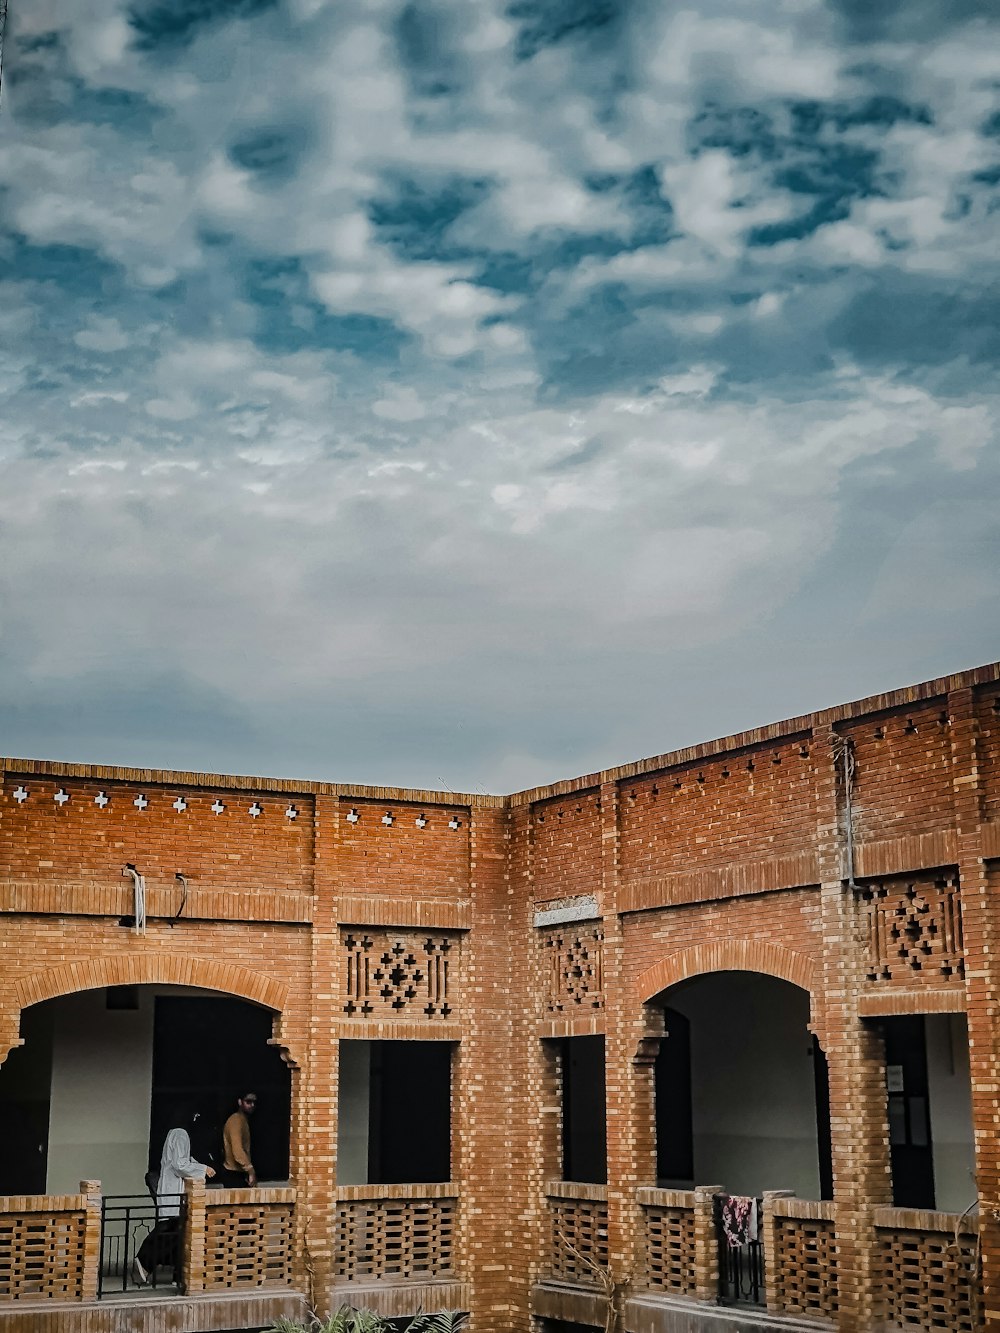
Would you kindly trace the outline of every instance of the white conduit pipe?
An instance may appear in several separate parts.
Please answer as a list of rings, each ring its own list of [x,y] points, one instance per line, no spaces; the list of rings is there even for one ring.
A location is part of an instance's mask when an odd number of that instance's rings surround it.
[[[145,884],[144,878],[133,865],[128,864],[123,871],[123,876],[131,876],[134,884],[134,930],[137,935],[146,935],[146,917]]]

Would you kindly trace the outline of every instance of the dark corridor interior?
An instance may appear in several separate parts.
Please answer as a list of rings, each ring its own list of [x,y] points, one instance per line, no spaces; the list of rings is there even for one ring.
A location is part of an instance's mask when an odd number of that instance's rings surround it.
[[[882,1024],[884,1037],[893,1204],[898,1207],[933,1210],[935,1206],[935,1190],[932,1137],[929,1107],[929,1088],[925,1022],[924,1016],[887,1017]]]
[[[604,1184],[607,1180],[605,1059],[604,1036],[582,1036],[562,1039],[560,1046],[562,1077],[562,1157],[563,1179],[569,1181]]]
[[[155,1001],[153,1068],[149,1167],[157,1170],[165,1136],[174,1125],[178,1106],[195,1102],[202,1111],[204,1127],[192,1136],[192,1151],[197,1159],[220,1165],[222,1128],[239,1093],[252,1090],[258,1094],[257,1109],[251,1125],[253,1159],[260,1181],[288,1179],[291,1094],[290,1073],[277,1048],[268,1044],[272,1031],[272,1012],[231,997],[158,996]]]
[[[657,1180],[659,1184],[685,1188],[694,1185],[693,1123],[690,1019],[668,1007],[665,1011],[665,1037],[661,1042],[654,1069],[655,1088],[657,1164]]]
[[[0,1157],[0,1195],[45,1194],[48,1151],[52,1047],[52,1013],[50,1005],[40,1004],[24,1010],[21,1021],[22,1045],[12,1050],[0,1068],[0,1143],[4,1144]]]
[[[658,1185],[677,1188],[692,1188],[695,1183],[691,1019],[667,1006],[664,1011],[665,1037],[661,1042],[654,1069],[657,1176]],[[815,1097],[816,1129],[820,1199],[833,1199],[833,1179],[828,1067],[825,1054],[814,1035],[810,1035]]]
[[[373,1184],[428,1183],[448,1182],[451,1174],[451,1081],[452,1043],[439,1041],[386,1041],[371,1042],[368,1160],[368,1181]]]

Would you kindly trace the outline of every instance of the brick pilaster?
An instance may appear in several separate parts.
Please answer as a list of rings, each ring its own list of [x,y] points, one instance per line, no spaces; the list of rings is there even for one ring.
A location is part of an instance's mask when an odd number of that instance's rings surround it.
[[[182,1248],[182,1274],[185,1294],[199,1293],[205,1289],[205,1268],[206,1190],[204,1181],[200,1179],[187,1179],[185,1183],[185,1212]]]
[[[821,914],[823,945],[822,996],[813,996],[813,1025],[828,1060],[831,1132],[839,1280],[839,1328],[842,1333],[863,1333],[872,1326],[876,1289],[873,1206],[891,1201],[882,1043],[876,1031],[858,1020],[859,961],[854,929],[855,909],[852,892],[844,884],[845,831],[841,814],[842,793],[835,756],[837,737],[828,715],[819,715],[813,741],[817,800],[817,855],[821,884]]]
[[[308,1277],[307,1294],[321,1315],[330,1313],[334,1280],[333,1255],[335,1245],[339,1046],[336,1036],[341,1015],[337,1008],[335,970],[339,961],[337,907],[339,880],[336,855],[340,832],[340,805],[335,797],[318,795],[315,800],[314,918],[311,939],[312,1000],[309,1036],[309,1064],[301,1083],[305,1090],[301,1154],[305,1189],[301,1189],[297,1234],[301,1249],[299,1262]]]
[[[640,1220],[636,1194],[638,1183],[634,1149],[636,1121],[633,1074],[629,1044],[630,1030],[633,1022],[631,997],[626,993],[624,923],[617,913],[617,879],[618,793],[616,783],[602,783],[600,794],[601,864],[600,904],[604,919],[603,969],[605,1014],[605,1055],[609,1264],[618,1283],[629,1282],[633,1271],[636,1239]],[[645,1178],[641,1184],[654,1183]]]
[[[82,1300],[94,1300],[97,1296],[101,1259],[101,1222],[102,1192],[101,1181],[83,1179],[80,1183],[80,1191],[84,1198],[85,1215],[81,1296]]]
[[[456,1113],[453,1129],[453,1178],[461,1188],[461,1230],[466,1271],[461,1274],[471,1283],[475,1333],[504,1333],[526,1318],[527,1292],[523,1267],[512,1265],[513,1213],[522,1202],[520,1179],[515,1180],[513,1168],[518,1118],[523,1116],[523,1103],[515,1107],[511,1059],[513,1029],[509,988],[512,959],[511,908],[506,858],[507,812],[493,807],[472,807],[470,836],[470,881],[473,904],[473,928],[463,941],[465,1016],[455,1092]]]
[[[989,868],[982,855],[983,784],[979,758],[979,729],[974,691],[965,687],[948,695],[965,963],[971,1086],[983,1267],[983,1319],[985,1329],[1000,1329],[1000,1112],[997,1105],[1000,1098],[1000,988],[996,957],[1000,941],[1000,910],[997,905],[1000,876]]]
[[[794,1197],[794,1190],[768,1190],[763,1192],[761,1204],[760,1235],[765,1257],[764,1274],[764,1299],[766,1308],[772,1312],[781,1313],[781,1307],[776,1294],[776,1284],[775,1280],[780,1250],[778,1242],[778,1227],[773,1209],[774,1199]]]
[[[719,1296],[719,1252],[718,1233],[715,1221],[715,1199],[725,1193],[722,1185],[702,1185],[695,1188],[694,1219],[694,1294],[697,1300],[716,1304]]]

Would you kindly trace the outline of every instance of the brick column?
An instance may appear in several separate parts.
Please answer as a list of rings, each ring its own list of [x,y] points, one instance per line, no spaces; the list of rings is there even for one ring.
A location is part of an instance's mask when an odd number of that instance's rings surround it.
[[[512,1183],[515,1191],[510,1248],[512,1274],[524,1279],[528,1290],[550,1271],[549,1209],[544,1194],[545,1181],[559,1175],[560,1109],[558,1060],[554,1049],[539,1039],[539,1026],[545,1008],[546,978],[533,924],[534,896],[533,811],[529,803],[512,805],[510,812],[509,880],[513,945],[511,962],[510,1005],[515,1040],[512,1073],[515,1088],[512,1173],[521,1177]],[[525,1307],[510,1323],[511,1333],[520,1333],[535,1326]]]
[[[182,1261],[182,1273],[183,1287],[186,1294],[198,1293],[205,1289],[205,1262],[206,1192],[204,1180],[188,1178],[185,1182],[185,1216],[183,1232]]]
[[[1000,941],[1000,868],[988,866],[982,855],[983,786],[979,752],[979,730],[974,692],[967,688],[949,694],[949,704],[958,849],[958,865],[962,910],[972,1103],[983,1266],[983,1322],[985,1330],[1000,1330],[1000,1098],[1000,981],[996,959]]]
[[[83,1269],[81,1283],[81,1299],[86,1300],[93,1300],[97,1297],[101,1258],[101,1181],[83,1179],[80,1183],[80,1192],[85,1198],[85,1211],[83,1261]]]
[[[330,1313],[335,1239],[339,1045],[336,1035],[341,1017],[336,1001],[335,969],[338,963],[337,893],[339,888],[336,853],[340,834],[340,812],[337,797],[326,795],[315,796],[314,920],[311,934],[312,1000],[308,1045],[310,1064],[299,1080],[303,1089],[301,1170],[297,1204],[298,1221],[297,1230],[303,1249],[301,1265],[306,1270],[308,1299],[322,1318]]]
[[[765,1305],[768,1311],[780,1313],[781,1307],[775,1296],[775,1280],[780,1256],[777,1238],[778,1229],[772,1207],[774,1199],[794,1197],[794,1190],[770,1190],[763,1192],[761,1208],[760,1227],[760,1241],[763,1247],[764,1261],[764,1293]]]
[[[715,1220],[715,1199],[725,1193],[724,1187],[720,1185],[702,1185],[695,1188],[694,1219],[694,1292],[696,1299],[717,1304],[719,1295],[719,1259],[718,1238]]]
[[[504,1333],[526,1317],[527,1295],[523,1268],[511,1265],[512,1219],[522,1202],[522,1180],[515,1180],[515,1164],[523,1152],[517,1118],[524,1114],[522,1105],[515,1108],[511,1063],[513,1040],[510,989],[512,942],[511,915],[507,869],[507,814],[502,808],[473,806],[470,812],[470,879],[473,911],[471,932],[463,938],[463,1034],[454,1099],[456,1111],[453,1133],[453,1178],[460,1186],[461,1275],[471,1284],[476,1333]]]
[[[652,1067],[648,1061],[634,1062],[645,1032],[644,1012],[628,985],[625,958],[625,924],[617,910],[619,818],[617,782],[604,781],[600,789],[601,861],[600,905],[604,921],[603,972],[606,1021],[605,1051],[609,1245],[609,1263],[620,1291],[627,1287],[640,1265],[644,1230],[643,1219],[637,1196],[638,1187],[655,1184],[655,1160],[652,1091]]]
[[[655,1186],[657,1178],[655,1063],[664,1033],[662,1012],[648,1009],[635,989],[626,960],[626,918],[618,912],[619,866],[619,790],[617,782],[603,782],[601,789],[602,859],[601,905],[604,917],[604,979],[607,1012],[606,1027],[609,1234],[612,1269],[623,1288],[635,1285],[646,1269],[646,1216],[638,1200],[639,1187]]]
[[[828,1060],[840,1310],[837,1324],[842,1333],[866,1333],[873,1325],[876,1284],[873,1206],[891,1201],[883,1045],[876,1031],[858,1019],[858,995],[862,974],[854,927],[855,903],[844,883],[843,850],[846,830],[841,828],[841,796],[834,747],[837,738],[831,713],[819,714],[812,744],[817,789],[817,854],[821,884],[821,915],[823,939],[823,995],[813,998],[812,1025]]]

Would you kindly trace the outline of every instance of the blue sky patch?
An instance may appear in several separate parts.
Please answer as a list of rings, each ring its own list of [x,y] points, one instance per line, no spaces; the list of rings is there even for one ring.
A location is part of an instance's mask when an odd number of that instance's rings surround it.
[[[255,15],[276,6],[280,0],[149,0],[133,7],[129,15],[130,22],[137,35],[137,45],[148,50],[157,46],[189,42],[204,28],[223,22]]]

